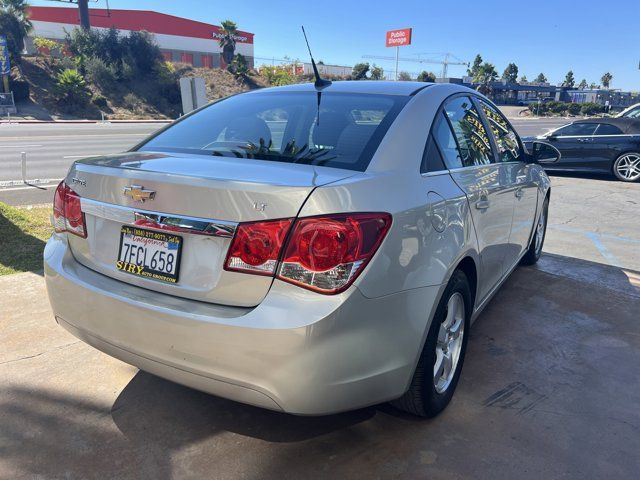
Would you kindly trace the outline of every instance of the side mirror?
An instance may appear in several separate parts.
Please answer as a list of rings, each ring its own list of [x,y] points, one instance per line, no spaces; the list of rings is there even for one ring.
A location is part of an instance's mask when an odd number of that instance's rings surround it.
[[[561,157],[561,152],[555,147],[547,143],[539,141],[535,141],[532,143],[531,156],[534,163],[543,164],[547,164],[557,162]]]
[[[557,139],[557,135],[553,134],[548,134],[545,138],[550,141],[555,141]]]

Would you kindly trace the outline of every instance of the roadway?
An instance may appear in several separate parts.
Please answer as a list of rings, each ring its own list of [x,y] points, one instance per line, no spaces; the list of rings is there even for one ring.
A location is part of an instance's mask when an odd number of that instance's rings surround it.
[[[73,161],[85,157],[125,151],[138,143],[150,134],[163,127],[164,123],[98,124],[10,124],[2,123],[0,127],[0,201],[14,205],[45,203],[51,202],[51,190],[66,173]],[[519,118],[511,120],[520,136],[536,135],[568,122],[563,119],[538,119]],[[27,178],[33,186],[22,185],[21,174],[21,152],[27,153]]]

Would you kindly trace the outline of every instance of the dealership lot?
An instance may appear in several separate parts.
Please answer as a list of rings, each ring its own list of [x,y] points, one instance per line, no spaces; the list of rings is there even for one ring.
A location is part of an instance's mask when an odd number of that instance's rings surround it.
[[[41,275],[27,273],[0,278],[3,308],[0,312],[0,379],[0,479],[39,476],[73,478],[168,478],[191,477],[236,478],[314,478],[338,477],[403,478],[572,478],[633,477],[640,469],[640,388],[636,371],[640,361],[640,327],[636,321],[640,298],[640,232],[637,221],[640,186],[599,178],[554,175],[545,254],[536,268],[518,268],[474,325],[461,381],[451,406],[438,418],[427,421],[406,416],[385,405],[328,417],[304,418],[275,413],[209,396],[146,374],[98,352],[73,338],[53,322]]]

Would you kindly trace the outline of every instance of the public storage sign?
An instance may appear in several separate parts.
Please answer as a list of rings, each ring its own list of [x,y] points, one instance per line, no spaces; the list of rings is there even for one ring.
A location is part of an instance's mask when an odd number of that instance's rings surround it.
[[[404,29],[394,30],[386,32],[386,47],[396,47],[409,45],[411,44],[412,28],[406,28]]]

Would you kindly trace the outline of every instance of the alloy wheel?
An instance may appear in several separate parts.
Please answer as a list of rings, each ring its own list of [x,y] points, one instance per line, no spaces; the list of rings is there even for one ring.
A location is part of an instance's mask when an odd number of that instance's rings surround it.
[[[543,242],[545,234],[546,222],[546,213],[547,215],[546,208],[542,210],[536,229],[535,244],[535,252],[537,257],[542,250]]]
[[[463,342],[465,318],[465,308],[464,299],[461,293],[456,292],[448,299],[447,306],[446,315],[439,328],[438,337],[436,347],[436,357],[433,370],[433,380],[436,391],[441,394],[445,392],[451,383],[453,378],[460,358]]]
[[[640,178],[640,155],[635,153],[629,153],[620,157],[616,163],[615,169],[619,177],[627,181],[634,181]]]

